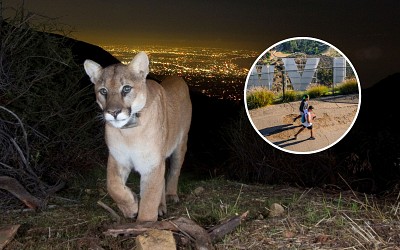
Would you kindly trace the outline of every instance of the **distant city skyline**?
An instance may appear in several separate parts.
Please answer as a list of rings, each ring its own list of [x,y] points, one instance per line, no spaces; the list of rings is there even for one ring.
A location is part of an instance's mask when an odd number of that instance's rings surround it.
[[[131,61],[134,55],[140,51],[144,51],[149,54],[152,70],[159,73],[167,69],[175,71],[172,73],[199,74],[205,77],[220,75],[224,76],[246,77],[251,66],[258,55],[256,51],[234,50],[216,48],[194,47],[182,47],[148,46],[141,46],[111,45],[99,45],[109,52],[123,63],[127,64]]]
[[[252,51],[197,47],[178,47],[174,48],[162,46],[147,46],[133,47],[117,45],[103,45],[102,48],[110,52],[112,55],[125,64],[129,63],[136,54],[140,51],[144,51],[149,55],[150,63],[150,70],[151,74],[157,77],[163,77],[167,75],[176,74],[182,76],[193,89],[203,93],[203,94],[217,98],[238,101],[242,100],[245,82],[249,69],[251,65],[257,57],[257,52]]]
[[[72,27],[70,37],[97,45],[102,44],[137,46],[141,45],[188,46],[195,46],[253,50],[260,54],[275,43],[288,38],[303,36],[318,38],[332,44],[342,51],[352,62],[360,77],[360,81],[363,86],[368,86],[400,70],[396,63],[386,63],[400,58],[400,17],[400,1],[394,0],[370,1],[349,1],[341,0],[331,1],[307,0],[303,1],[288,0],[283,3],[263,0],[249,1],[230,0],[212,1],[159,1],[155,0],[143,1],[120,0],[116,1],[92,0],[83,1],[75,0],[2,0],[5,18],[11,12],[11,8],[18,8],[23,2],[27,13],[34,13],[54,18],[60,23]]]

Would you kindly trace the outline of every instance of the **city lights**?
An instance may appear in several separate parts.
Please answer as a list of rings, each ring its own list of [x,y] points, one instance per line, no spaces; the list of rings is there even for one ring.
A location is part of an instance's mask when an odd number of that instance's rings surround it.
[[[206,48],[194,47],[174,48],[158,46],[135,47],[108,45],[101,46],[126,65],[138,51],[144,51],[149,55],[150,61],[150,72],[155,75],[161,77],[168,75],[175,74],[182,76],[185,79],[192,89],[199,91],[206,95],[222,99],[241,100],[243,96],[243,90],[247,74],[251,64],[257,56],[257,52],[241,50],[232,50],[216,48]]]

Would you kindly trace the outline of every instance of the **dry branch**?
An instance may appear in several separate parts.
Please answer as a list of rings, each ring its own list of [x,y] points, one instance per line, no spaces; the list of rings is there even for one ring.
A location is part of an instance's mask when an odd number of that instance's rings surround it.
[[[138,222],[125,224],[114,226],[113,227],[108,229],[104,234],[108,236],[112,236],[116,237],[121,235],[124,236],[137,236],[145,232],[150,229],[168,230],[176,232],[180,231],[169,221],[157,221],[155,222]]]
[[[56,193],[65,187],[66,183],[65,181],[59,181],[53,186],[49,187],[46,191],[46,192],[48,195],[52,195]]]
[[[40,209],[44,207],[44,202],[30,194],[16,179],[6,176],[0,176],[0,189],[4,189],[11,193],[12,194],[20,200],[28,207],[32,209]]]
[[[119,235],[130,236],[137,236],[142,234],[151,229],[168,230],[177,233],[181,233],[191,241],[195,244],[195,249],[213,249],[210,238],[205,229],[204,229],[188,218],[180,217],[180,218],[169,221],[143,222],[138,222],[127,224],[119,225],[109,229],[103,234],[115,237]]]
[[[248,215],[248,211],[241,215],[235,216],[222,222],[218,225],[208,230],[208,232],[193,221],[187,218],[182,217],[168,221],[144,222],[138,222],[127,224],[118,225],[108,229],[104,234],[110,236],[116,237],[120,235],[128,236],[137,236],[144,233],[149,229],[168,230],[182,234],[192,242],[194,243],[195,249],[214,249],[211,242],[215,242],[235,229]]]
[[[111,208],[107,205],[101,201],[98,201],[97,204],[109,212],[114,219],[115,219],[117,223],[120,223],[121,219],[121,217]]]
[[[247,211],[241,215],[238,215],[222,222],[220,224],[213,227],[208,230],[208,233],[213,243],[214,242],[215,242],[222,238],[227,234],[233,231],[236,227],[240,225],[242,221],[246,218],[249,212],[250,211]]]
[[[192,239],[192,242],[194,238],[194,241],[195,249],[214,249],[210,237],[205,229],[201,227],[193,221],[189,219],[184,217],[180,217],[180,218],[173,220],[171,223],[175,224],[179,231],[183,233],[185,235],[190,235]]]

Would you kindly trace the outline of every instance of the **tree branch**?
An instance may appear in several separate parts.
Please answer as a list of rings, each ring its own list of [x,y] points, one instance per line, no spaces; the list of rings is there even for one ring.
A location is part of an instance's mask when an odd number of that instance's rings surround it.
[[[114,219],[115,219],[117,223],[120,223],[121,219],[121,217],[111,208],[107,205],[101,201],[100,200],[96,203],[100,206],[109,212]]]
[[[222,222],[218,225],[208,230],[208,232],[193,221],[187,218],[182,217],[168,221],[144,222],[138,222],[114,226],[108,230],[103,234],[116,237],[120,235],[138,236],[150,229],[167,230],[177,233],[181,233],[193,243],[195,249],[214,249],[212,243],[217,241],[235,229],[248,215],[249,210],[241,215],[235,216]]]
[[[0,189],[4,189],[11,193],[12,194],[20,200],[28,207],[36,210],[44,207],[44,202],[30,194],[16,179],[6,176],[0,176]]]

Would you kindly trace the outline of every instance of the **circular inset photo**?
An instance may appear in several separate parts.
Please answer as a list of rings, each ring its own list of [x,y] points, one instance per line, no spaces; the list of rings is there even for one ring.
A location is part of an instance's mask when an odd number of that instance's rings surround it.
[[[361,88],[357,73],[350,61],[338,48],[322,40],[308,37],[295,37],[278,42],[263,52],[252,65],[247,77],[244,91],[246,112],[253,127],[264,140],[273,146],[283,151],[296,154],[308,154],[320,152],[331,147],[341,140],[350,130],[357,118],[361,104]]]

